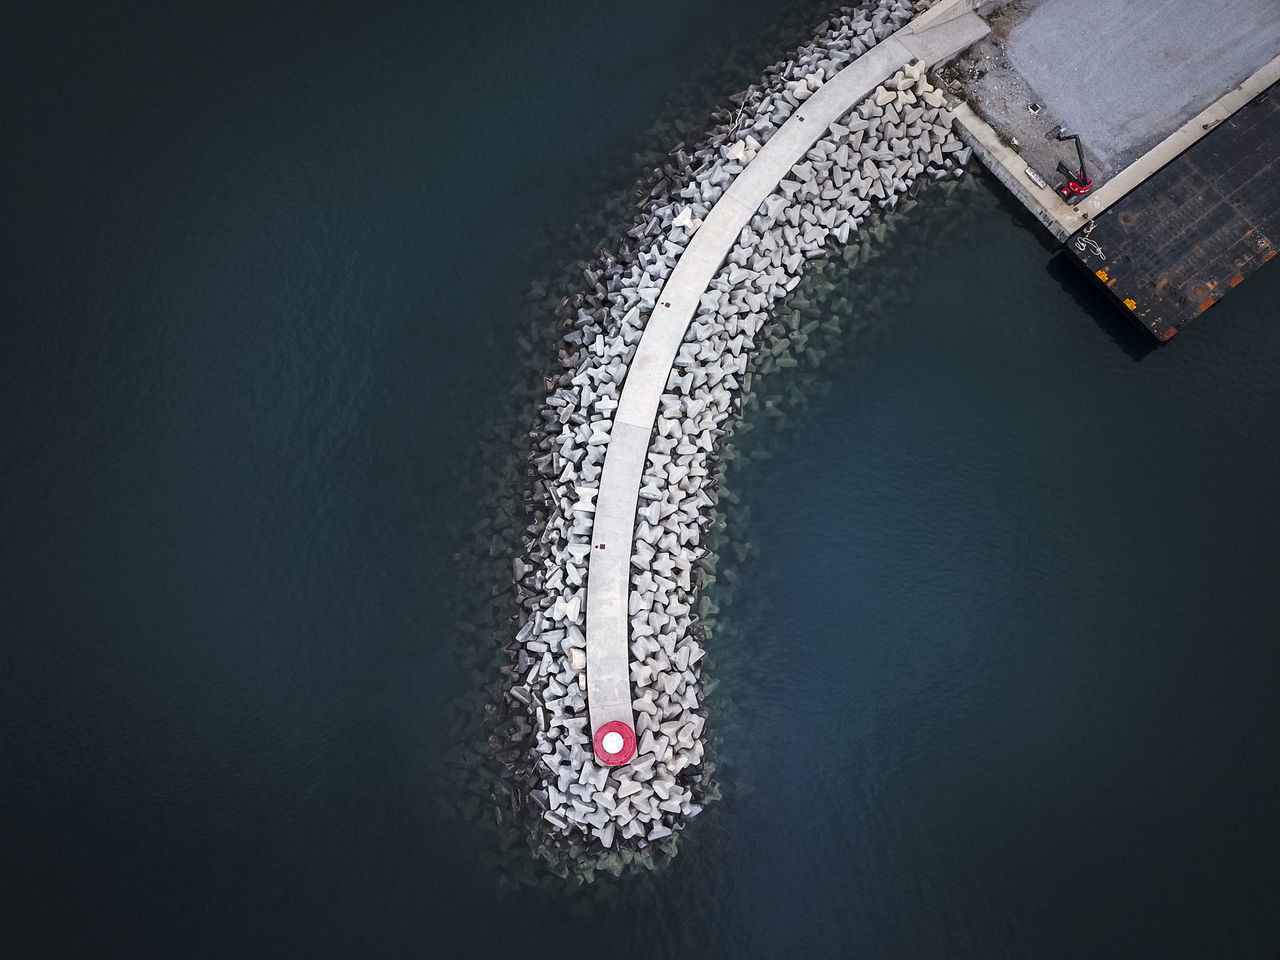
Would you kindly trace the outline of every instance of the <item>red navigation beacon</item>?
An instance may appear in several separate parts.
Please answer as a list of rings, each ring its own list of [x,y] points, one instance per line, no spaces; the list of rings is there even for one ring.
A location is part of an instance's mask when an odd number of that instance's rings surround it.
[[[604,723],[594,733],[594,751],[598,759],[603,763],[610,766],[619,766],[628,762],[635,755],[637,742],[634,730],[625,722],[615,720]]]

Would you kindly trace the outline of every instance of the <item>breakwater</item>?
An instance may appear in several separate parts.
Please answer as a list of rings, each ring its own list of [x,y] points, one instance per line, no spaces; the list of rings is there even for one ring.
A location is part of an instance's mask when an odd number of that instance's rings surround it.
[[[856,235],[869,216],[894,209],[919,181],[953,178],[966,160],[941,94],[926,81],[924,63],[908,63],[811,140],[812,145],[751,214],[703,292],[663,380],[652,431],[645,431],[636,510],[628,517],[624,696],[635,719],[634,756],[614,767],[593,750],[592,649],[586,599],[602,474],[619,436],[614,422],[633,363],[670,276],[701,227],[738,177],[804,102],[848,64],[899,29],[915,11],[900,2],[843,11],[824,23],[813,41],[734,101],[738,112],[693,148],[678,147],[655,175],[626,238],[584,269],[585,288],[560,304],[564,333],[531,439],[523,548],[511,563],[520,607],[499,697],[494,697],[491,745],[507,773],[501,818],[530,831],[534,848],[562,877],[655,862],[655,853],[674,855],[674,835],[715,794],[705,753],[702,670],[704,632],[698,614],[705,530],[714,519],[716,450],[740,407],[750,365],[774,306],[798,285],[809,261]]]

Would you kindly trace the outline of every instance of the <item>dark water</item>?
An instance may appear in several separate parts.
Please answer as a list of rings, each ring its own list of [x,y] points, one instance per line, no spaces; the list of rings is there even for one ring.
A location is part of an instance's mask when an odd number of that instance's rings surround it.
[[[457,570],[458,532],[480,519],[476,436],[504,415],[497,388],[520,364],[510,305],[545,261],[530,253],[548,229],[573,218],[682,82],[778,21],[772,3],[515,5],[229,6],[207,12],[140,4],[12,9],[1,42],[4,248],[0,268],[0,639],[0,952],[12,956],[558,956],[591,949],[625,956],[1274,957],[1280,949],[1280,883],[1277,536],[1280,272],[1263,270],[1170,347],[1135,360],[1138,345],[1079,284],[1058,279],[1022,219],[986,191],[968,201],[975,226],[837,369],[839,386],[780,440],[774,459],[739,476],[756,554],[743,565],[733,725],[723,730],[727,799],[698,820],[671,871],[590,900],[577,891],[498,899],[472,832],[441,814],[458,800],[439,771],[453,699],[470,689],[453,656],[452,596],[475,589]]]

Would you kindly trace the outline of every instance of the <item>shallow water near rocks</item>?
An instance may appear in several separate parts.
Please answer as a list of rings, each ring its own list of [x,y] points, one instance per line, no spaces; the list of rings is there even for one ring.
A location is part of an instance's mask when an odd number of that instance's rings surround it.
[[[453,596],[477,589],[453,561],[488,497],[476,438],[507,413],[496,385],[519,370],[512,306],[533,277],[580,250],[530,252],[603,184],[707,52],[739,49],[778,18],[774,4],[743,2],[608,8],[570,3],[539,14],[517,5],[423,9],[411,4],[198,15],[142,3],[64,18],[49,6],[18,20],[2,62],[24,83],[7,128],[24,131],[0,159],[11,190],[3,263],[2,602],[4,953],[15,956],[560,955],[601,943],[620,956],[1273,956],[1280,945],[1280,828],[1271,812],[1280,785],[1276,573],[1280,333],[1272,322],[1280,272],[1262,270],[1169,347],[1153,352],[1074,276],[1053,271],[1025,220],[988,189],[964,194],[968,229],[825,373],[836,386],[769,440],[771,459],[731,469],[727,483],[751,511],[734,529],[754,550],[740,565],[720,675],[731,698],[718,729],[725,796],[693,823],[670,870],[621,885],[499,898],[484,837],[443,814],[460,801],[440,769],[454,700],[475,689],[453,656]]]

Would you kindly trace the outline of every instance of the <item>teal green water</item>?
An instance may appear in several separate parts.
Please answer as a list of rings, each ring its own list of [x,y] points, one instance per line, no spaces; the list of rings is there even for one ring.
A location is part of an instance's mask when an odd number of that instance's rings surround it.
[[[679,90],[739,82],[742,53],[719,75],[706,69],[760,43],[781,11],[748,3],[468,7],[243,5],[205,11],[146,4],[15,10],[0,47],[6,81],[0,348],[0,715],[6,788],[0,792],[0,943],[6,956],[559,956],[604,944],[617,956],[1274,957],[1280,947],[1276,607],[1277,362],[1280,274],[1265,268],[1169,347],[1149,353],[1072,274],[1058,274],[1021,216],[985,189],[964,199],[963,230],[826,372],[836,386],[767,442],[773,458],[730,475],[751,517],[729,519],[751,545],[718,657],[723,799],[694,823],[671,870],[590,896],[556,889],[499,899],[483,836],[444,814],[462,799],[441,772],[454,702],[475,688],[453,654],[455,604],[479,590],[454,560],[495,492],[480,481],[496,453],[477,440],[508,416],[501,386],[521,369],[515,305],[532,278],[589,249],[606,194]]]

